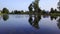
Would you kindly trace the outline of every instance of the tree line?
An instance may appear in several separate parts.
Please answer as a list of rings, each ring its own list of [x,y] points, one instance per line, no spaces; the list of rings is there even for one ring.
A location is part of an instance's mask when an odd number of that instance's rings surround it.
[[[31,3],[28,7],[29,11],[25,11],[21,10],[21,11],[16,10],[12,11],[8,11],[10,10],[6,8],[4,8],[1,10],[0,10],[2,14],[51,14],[56,13],[60,13],[60,11],[56,10],[58,9],[51,8],[50,11],[43,10],[39,8],[39,0],[35,0],[35,1]]]

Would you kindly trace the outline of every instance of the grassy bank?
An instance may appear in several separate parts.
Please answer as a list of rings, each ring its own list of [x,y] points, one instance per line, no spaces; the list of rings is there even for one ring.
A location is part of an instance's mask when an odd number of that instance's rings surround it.
[[[50,13],[51,16],[60,16],[60,13]]]

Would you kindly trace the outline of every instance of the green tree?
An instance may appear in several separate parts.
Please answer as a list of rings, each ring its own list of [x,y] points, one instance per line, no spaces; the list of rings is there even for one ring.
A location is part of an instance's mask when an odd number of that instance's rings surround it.
[[[51,7],[50,13],[54,13],[54,9],[52,8]]]
[[[17,10],[14,10],[14,14],[17,14]]]
[[[38,14],[36,13],[40,13],[41,9],[39,7],[39,0],[36,0],[30,4],[28,8],[29,8],[30,14],[32,13]],[[33,12],[33,11],[34,11],[35,12]]]
[[[38,11],[39,5],[39,0],[35,0],[33,3],[35,11]]]
[[[29,14],[32,14],[33,12],[33,8],[32,3],[31,3],[28,8],[29,10]]]
[[[14,11],[11,11],[10,14],[14,14]]]
[[[3,8],[2,13],[8,14],[9,12],[10,11],[6,8]]]
[[[42,14],[47,14],[45,10],[42,10]]]
[[[30,4],[29,7],[28,6],[30,13],[32,10],[32,4]]]
[[[16,10],[14,10],[14,14],[21,14],[21,12]]]
[[[58,12],[56,8],[55,10],[54,10],[56,14]]]
[[[1,9],[0,12],[1,14]]]
[[[58,5],[58,7],[57,7],[60,13],[60,0],[59,0]]]

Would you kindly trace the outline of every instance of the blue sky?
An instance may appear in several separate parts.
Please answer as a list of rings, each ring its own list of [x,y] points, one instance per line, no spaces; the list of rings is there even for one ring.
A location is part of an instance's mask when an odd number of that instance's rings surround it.
[[[33,2],[35,0],[0,0],[0,10],[1,10],[5,7],[9,9],[10,11],[15,10],[28,10],[28,8],[29,4]],[[57,8],[57,3],[60,1],[58,0],[40,0],[39,5],[39,6],[43,11],[43,9],[48,10],[50,10],[51,7],[56,8]]]

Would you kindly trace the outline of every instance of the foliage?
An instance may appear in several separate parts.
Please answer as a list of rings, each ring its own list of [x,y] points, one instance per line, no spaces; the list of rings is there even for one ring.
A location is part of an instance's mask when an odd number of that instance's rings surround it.
[[[50,13],[54,13],[54,9],[52,7],[50,10]]]
[[[22,12],[15,10],[14,9],[14,14],[20,14]]]
[[[30,11],[26,11],[20,10],[21,11],[16,10],[9,12],[10,11],[6,8],[3,8],[2,10],[2,14],[42,14],[45,15],[43,14],[50,15],[60,15],[60,11],[56,10],[58,9],[51,8],[49,13],[49,10],[48,12],[45,10],[41,10],[39,7],[39,0],[36,0],[30,4],[28,8],[29,10]]]
[[[6,8],[3,8],[2,13],[8,14],[9,12],[10,11]]]
[[[3,19],[4,21],[8,20],[9,16],[7,15],[3,15]]]
[[[33,11],[32,8],[33,10],[32,5],[33,4],[30,4],[28,8],[30,12]]]

